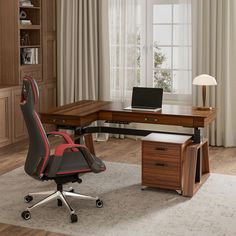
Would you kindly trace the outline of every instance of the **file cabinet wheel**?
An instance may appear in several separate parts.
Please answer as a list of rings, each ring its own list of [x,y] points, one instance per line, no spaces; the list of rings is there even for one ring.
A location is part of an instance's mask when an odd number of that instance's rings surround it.
[[[97,200],[96,201],[96,207],[98,208],[102,208],[103,206],[103,201],[99,199]]]
[[[24,220],[27,220],[31,219],[31,215],[29,211],[23,211],[21,215]]]

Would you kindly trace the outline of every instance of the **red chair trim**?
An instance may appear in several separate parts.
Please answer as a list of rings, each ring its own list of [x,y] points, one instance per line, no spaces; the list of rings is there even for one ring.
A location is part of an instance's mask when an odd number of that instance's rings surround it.
[[[56,173],[62,175],[67,174],[79,173],[92,172],[92,170],[90,169],[82,169],[80,170],[71,171],[65,172],[58,172]]]
[[[56,147],[54,155],[57,157],[59,156],[63,156],[64,151],[67,149],[80,148],[80,147],[88,149],[87,148],[87,147],[83,145],[75,144],[62,144]]]
[[[67,143],[68,144],[74,144],[73,140],[71,138],[67,133],[58,131],[54,131],[46,133],[49,135],[57,135],[63,137],[64,139]],[[78,151],[78,149],[76,148],[72,148],[73,153],[74,152]]]
[[[54,131],[46,133],[48,134],[51,135],[49,134],[55,135],[62,136],[67,143],[70,144],[74,144],[73,140],[71,138],[67,133],[58,131]]]

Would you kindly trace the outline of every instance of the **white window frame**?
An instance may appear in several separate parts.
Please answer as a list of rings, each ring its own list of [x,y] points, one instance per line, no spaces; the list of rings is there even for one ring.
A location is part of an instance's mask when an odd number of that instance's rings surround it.
[[[153,86],[153,7],[154,5],[163,4],[177,4],[180,2],[177,0],[146,0],[146,12],[146,21],[144,26],[143,24],[144,30],[147,34],[142,36],[145,38],[146,35],[146,38],[146,62],[144,66],[144,67],[146,71],[146,84],[149,88]],[[168,103],[168,102],[172,103],[177,101],[183,103],[183,102],[187,104],[191,103],[192,98],[192,94],[178,94],[164,93],[164,101]],[[172,74],[173,72],[173,68],[169,69],[170,70]],[[172,46],[173,44],[173,32],[172,34]],[[172,64],[173,62],[173,54],[172,55]],[[173,52],[173,48],[172,51]]]

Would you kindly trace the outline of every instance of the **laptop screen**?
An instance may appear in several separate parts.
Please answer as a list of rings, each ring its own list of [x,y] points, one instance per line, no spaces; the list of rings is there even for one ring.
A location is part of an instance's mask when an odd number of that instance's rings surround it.
[[[133,108],[143,108],[152,109],[161,108],[162,106],[163,89],[161,88],[156,88],[138,87],[133,87],[132,101],[131,106]]]

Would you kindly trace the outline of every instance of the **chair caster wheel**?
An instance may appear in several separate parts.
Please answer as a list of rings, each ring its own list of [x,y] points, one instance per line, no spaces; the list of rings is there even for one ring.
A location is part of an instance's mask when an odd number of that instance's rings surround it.
[[[71,221],[71,223],[74,223],[78,221],[78,218],[76,214],[72,214],[70,215]]]
[[[57,204],[59,207],[62,206],[62,201],[59,199],[57,199]]]
[[[102,208],[103,206],[103,201],[99,199],[97,200],[96,201],[96,207],[98,208]]]
[[[25,211],[23,211],[21,215],[24,220],[28,220],[31,219],[31,215],[29,211],[27,210]]]
[[[27,203],[31,202],[33,199],[33,197],[29,195],[27,195],[24,197],[24,201]]]

